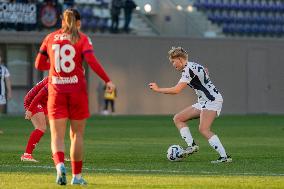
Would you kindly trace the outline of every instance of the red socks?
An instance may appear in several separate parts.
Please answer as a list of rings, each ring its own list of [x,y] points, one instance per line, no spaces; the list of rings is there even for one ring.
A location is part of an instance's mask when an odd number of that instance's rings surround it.
[[[72,173],[74,175],[81,174],[82,170],[82,163],[83,165],[82,161],[71,161]],[[55,166],[59,163],[64,163],[64,152],[55,152],[57,153],[53,154],[53,158],[55,165]]]
[[[53,154],[53,158],[55,165],[55,166],[59,163],[64,163],[64,152],[55,152],[57,153]]]
[[[44,134],[44,132],[38,129],[36,129],[33,131],[32,132],[29,139],[28,144],[27,144],[25,153],[32,154],[33,151],[36,146],[36,145],[40,140],[41,138]]]
[[[76,175],[74,174],[80,174],[82,171],[82,161],[71,161],[72,170],[72,174]]]

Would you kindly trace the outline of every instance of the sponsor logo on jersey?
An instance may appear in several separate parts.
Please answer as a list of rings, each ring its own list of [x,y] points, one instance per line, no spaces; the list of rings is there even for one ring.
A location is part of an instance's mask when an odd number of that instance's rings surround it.
[[[78,83],[78,77],[75,75],[71,77],[60,77],[52,76],[52,84],[74,84]]]
[[[71,40],[71,36],[68,34],[62,33],[64,34],[58,34],[54,35],[54,41],[58,41],[61,40],[59,41],[68,40],[70,41]]]

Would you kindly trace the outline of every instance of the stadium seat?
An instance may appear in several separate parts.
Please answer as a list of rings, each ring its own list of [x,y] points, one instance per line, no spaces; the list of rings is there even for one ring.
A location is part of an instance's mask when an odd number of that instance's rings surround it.
[[[194,2],[194,6],[198,9],[206,13],[207,13],[207,18],[213,23],[219,25],[224,33],[238,33],[241,35],[263,35],[270,36],[275,35],[280,36],[283,32],[283,27],[279,27],[284,24],[284,2],[277,0],[270,1],[264,0],[198,0]]]

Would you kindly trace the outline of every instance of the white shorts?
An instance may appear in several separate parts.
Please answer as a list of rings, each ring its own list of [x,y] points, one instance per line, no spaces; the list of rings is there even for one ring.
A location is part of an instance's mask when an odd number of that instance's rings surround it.
[[[2,105],[6,104],[6,100],[5,96],[1,95],[0,96],[0,105]]]
[[[202,101],[204,102],[199,102],[192,105],[192,107],[193,107],[199,110],[203,110],[203,109],[216,111],[217,112],[217,116],[219,116],[222,108],[223,101]]]

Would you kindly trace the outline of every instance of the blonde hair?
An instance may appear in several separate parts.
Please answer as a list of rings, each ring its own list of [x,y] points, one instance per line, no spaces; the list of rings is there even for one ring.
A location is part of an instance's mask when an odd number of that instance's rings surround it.
[[[80,20],[80,15],[78,11],[74,9],[68,8],[70,9],[66,9],[63,14],[63,19],[65,23],[62,27],[64,33],[69,33],[71,35],[71,39],[70,39],[72,44],[76,43],[80,38],[79,29],[77,27],[77,21]]]
[[[188,53],[181,47],[172,47],[169,51],[168,53],[170,61],[171,60],[175,58],[184,58],[186,61],[188,58]]]

